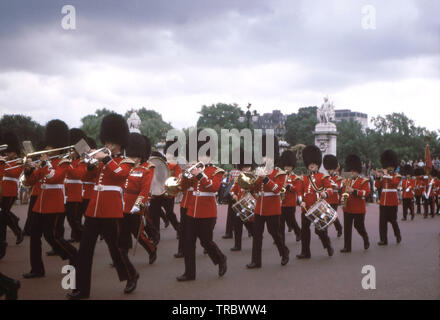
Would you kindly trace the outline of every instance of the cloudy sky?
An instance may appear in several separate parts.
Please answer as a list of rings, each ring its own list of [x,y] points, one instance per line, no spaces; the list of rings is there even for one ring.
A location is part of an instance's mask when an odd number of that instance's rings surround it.
[[[440,1],[436,0],[344,0],[170,0],[122,1],[118,0],[48,1],[0,0],[0,114],[20,113],[30,116],[42,124],[53,118],[63,119],[71,126],[79,126],[82,117],[103,106],[123,114],[127,109],[145,107],[160,112],[165,120],[180,128],[195,125],[201,105],[219,102],[237,103],[244,108],[249,101],[260,113],[278,109],[285,113],[295,112],[301,107],[321,104],[323,96],[328,94],[337,108],[346,108],[374,115],[402,111],[418,124],[433,129],[440,129]],[[62,26],[62,7],[69,4],[76,8],[76,30],[65,30]]]

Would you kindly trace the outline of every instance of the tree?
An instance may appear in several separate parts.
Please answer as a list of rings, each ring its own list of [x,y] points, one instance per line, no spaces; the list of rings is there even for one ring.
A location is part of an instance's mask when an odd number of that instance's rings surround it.
[[[21,115],[4,115],[0,121],[0,127],[2,132],[4,133],[8,131],[11,131],[15,133],[20,141],[30,140],[32,143],[35,149],[42,148],[44,137],[44,132],[45,130],[43,126],[32,120],[32,118],[27,116]]]
[[[217,103],[217,104],[209,106],[204,105],[199,113],[200,116],[197,122],[197,127],[202,128],[209,128],[213,129],[218,132],[220,132],[220,129],[234,129],[232,128],[240,129],[245,127],[246,125],[239,122],[239,118],[242,114],[242,110],[238,106],[237,104],[233,104]]]
[[[287,142],[291,145],[302,144],[308,145],[309,144],[314,144],[314,133],[315,127],[318,122],[316,114],[317,114],[317,107],[308,107],[304,108],[300,108],[296,114],[295,113],[288,116],[286,120],[286,133],[285,137]]]

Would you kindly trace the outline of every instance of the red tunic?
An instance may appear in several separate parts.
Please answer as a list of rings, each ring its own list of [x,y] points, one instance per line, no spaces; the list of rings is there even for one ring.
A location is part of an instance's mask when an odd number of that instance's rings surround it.
[[[331,196],[333,192],[333,188],[330,181],[330,176],[319,172],[314,174],[308,175],[304,175],[303,178],[301,189],[298,193],[306,204],[306,211],[317,202],[320,198],[319,193],[323,191],[327,192],[327,197]],[[319,190],[315,190],[310,180],[314,181],[315,185]]]
[[[422,178],[423,177],[419,176],[416,178],[415,185],[415,196],[420,196],[422,195],[423,183],[422,185],[423,180],[422,182]]]
[[[297,190],[301,189],[302,179],[301,177],[296,175],[293,172],[292,174],[286,175],[285,178],[285,185],[286,189],[285,198],[283,202],[282,203],[282,207],[296,207],[297,203],[298,195]],[[291,186],[288,189],[287,186]]]
[[[101,161],[96,169],[87,171],[85,178],[95,177],[95,186],[86,212],[86,216],[100,218],[123,218],[123,193],[122,193],[125,182],[130,172],[131,168],[131,164],[124,163],[124,158],[117,156],[108,161],[105,165]]]
[[[342,183],[343,179],[342,177],[337,175],[332,175],[334,176],[330,176],[330,181],[332,185],[333,191],[332,195],[328,195],[330,196],[325,200],[331,205],[338,205],[340,202],[339,195],[339,191],[340,191],[342,187]]]
[[[83,183],[81,179],[84,177],[86,170],[86,166],[84,162],[80,162],[80,158],[72,161],[67,171],[65,183],[66,194],[67,198],[66,202],[81,202],[82,200],[83,187]]]
[[[412,199],[414,196],[415,180],[411,178],[404,178],[402,181],[402,198],[405,199]]]
[[[32,174],[30,180],[36,181],[41,180],[41,191],[38,196],[35,204],[33,208],[34,212],[45,214],[46,213],[61,213],[65,211],[64,205],[65,201],[64,180],[71,160],[61,159],[55,159],[51,161],[48,161],[45,167],[36,169]]]
[[[369,180],[365,178],[358,177],[354,180],[349,180],[345,182],[354,189],[353,193],[349,195],[346,206],[342,208],[345,213],[361,214],[366,214],[366,197],[369,197],[370,191]],[[345,183],[341,191],[344,193],[346,189]]]
[[[231,196],[235,195],[238,197],[238,201],[239,200],[243,197],[244,193],[242,188],[235,182],[231,188],[230,192]]]
[[[15,166],[21,163],[17,161],[15,161],[8,164],[1,162],[0,165],[0,171],[3,171],[2,178],[2,195],[5,197],[17,197],[18,193],[19,179],[23,171],[23,166],[18,167],[14,169],[8,170],[7,169]]]
[[[145,205],[149,198],[151,183],[153,176],[153,171],[148,169],[143,166],[137,166],[139,167],[132,168],[124,186],[124,213],[129,214],[132,208],[137,201]]]
[[[394,173],[393,174],[385,176],[381,179],[376,181],[376,187],[382,188],[380,200],[380,206],[398,206],[398,194],[397,189],[400,183],[401,179],[401,175]]]
[[[187,188],[191,186],[194,188],[193,195],[189,200],[188,205],[187,215],[194,218],[213,218],[217,217],[217,205],[215,197],[215,193],[219,191],[224,172],[223,170],[216,167],[214,165],[208,164],[203,172],[203,177],[199,181],[196,176],[190,179],[189,186],[187,181]],[[183,178],[183,181],[189,179]]]
[[[286,174],[285,172],[278,168],[274,168],[271,173],[266,177],[270,179],[265,184],[262,177],[258,178],[254,185],[253,193],[257,195],[257,201],[254,213],[258,215],[264,216],[268,216],[281,215],[281,202],[280,193],[284,185]]]
[[[434,197],[435,192],[435,184],[436,184],[434,179],[430,177],[425,176],[424,178],[423,176],[422,184],[423,188],[422,189],[422,196],[427,199],[430,198]]]

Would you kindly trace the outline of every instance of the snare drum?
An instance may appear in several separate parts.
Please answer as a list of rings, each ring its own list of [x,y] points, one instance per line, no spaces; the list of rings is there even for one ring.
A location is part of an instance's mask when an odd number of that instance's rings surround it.
[[[256,204],[256,200],[255,199],[251,194],[250,192],[246,193],[245,193],[241,199],[235,203],[232,207],[233,210],[236,214],[242,221],[242,222],[246,222],[250,220],[254,216],[254,212]]]
[[[329,226],[336,220],[337,216],[337,212],[323,199],[321,199],[314,204],[305,214],[306,218],[310,220],[315,226],[319,230],[324,230]]]

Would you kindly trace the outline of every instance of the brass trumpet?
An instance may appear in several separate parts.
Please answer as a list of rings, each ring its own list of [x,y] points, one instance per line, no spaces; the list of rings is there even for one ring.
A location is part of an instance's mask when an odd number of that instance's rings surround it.
[[[199,162],[195,164],[187,169],[184,170],[183,175],[184,177],[188,179],[192,179],[193,178],[193,174],[191,174],[191,171],[197,168],[201,168],[203,172],[205,168],[205,166],[203,162]]]
[[[175,197],[182,189],[181,188],[181,176],[178,177],[180,178],[173,177],[169,177],[165,182],[165,194],[169,196]]]
[[[111,150],[106,147],[104,147],[88,153],[85,153],[84,156],[84,162],[88,164],[95,165],[98,163],[98,160],[93,157],[93,156],[99,152],[104,152],[108,154],[110,156],[112,155]]]

